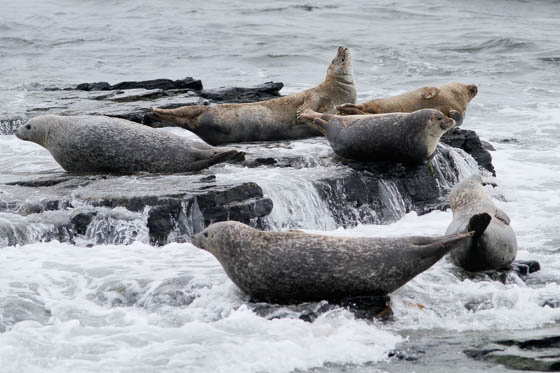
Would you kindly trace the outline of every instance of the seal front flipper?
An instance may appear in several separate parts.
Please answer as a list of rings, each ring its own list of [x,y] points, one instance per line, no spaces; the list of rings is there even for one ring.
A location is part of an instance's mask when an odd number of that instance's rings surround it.
[[[430,99],[437,96],[441,90],[437,87],[429,86],[431,87],[424,87],[419,89],[421,96],[425,99]]]
[[[464,118],[464,114],[456,110],[452,110],[449,110],[448,116],[456,121],[456,126],[460,126],[462,123]]]
[[[336,106],[337,111],[341,114],[344,115],[365,115],[369,113],[364,112],[364,105],[362,104],[355,104],[347,103],[342,105]]]
[[[510,225],[510,219],[508,215],[502,210],[498,208],[497,208],[494,214],[494,217],[502,222],[507,225]]]

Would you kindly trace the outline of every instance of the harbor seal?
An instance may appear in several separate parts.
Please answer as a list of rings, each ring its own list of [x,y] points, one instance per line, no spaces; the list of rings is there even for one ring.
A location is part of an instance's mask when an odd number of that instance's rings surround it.
[[[455,82],[445,84],[438,87],[432,86],[423,87],[416,90],[395,96],[381,99],[376,99],[360,104],[353,104],[351,103],[337,106],[337,110],[342,114],[348,115],[373,114],[378,114],[398,112],[412,112],[423,109],[435,109],[441,111],[447,116],[453,118],[456,122],[456,126],[461,125],[465,114],[468,103],[477,95],[478,89],[476,85],[467,85]]]
[[[517,243],[515,234],[510,225],[510,219],[505,212],[495,206],[490,196],[485,192],[481,175],[476,174],[455,185],[450,194],[450,205],[453,212],[453,219],[446,232],[448,234],[455,234],[470,231],[476,225],[487,220],[487,228],[479,233],[461,243],[450,255],[451,261],[456,265],[470,271],[476,271],[507,268],[514,261],[517,251]]]
[[[421,164],[427,160],[433,155],[442,134],[454,126],[456,122],[439,111],[432,109],[425,109],[410,113],[398,113],[371,115],[359,115],[341,116],[307,111],[300,116],[305,119],[311,120],[326,136],[332,148],[337,155],[347,159],[359,161],[391,161],[409,164]]]
[[[385,295],[397,289],[420,273],[429,268],[457,245],[471,236],[474,232],[438,237],[423,237],[419,236],[382,238],[372,237],[349,238],[305,233],[300,231],[272,232],[259,231],[239,222],[229,221],[213,224],[193,237],[192,242],[195,246],[208,251],[216,257],[232,281],[244,292],[257,300],[287,304],[287,303],[338,299],[351,296],[368,296]]]
[[[357,94],[354,79],[351,55],[348,48],[339,47],[337,55],[329,66],[325,81],[318,86],[296,94],[259,102],[244,104],[223,104],[212,106],[197,105],[193,106],[186,106],[175,109],[162,109],[152,108],[153,115],[161,120],[188,129],[196,134],[209,144],[216,145],[241,142],[297,139],[320,136],[320,132],[315,128],[304,121],[298,120],[297,114],[309,109],[319,112],[336,113],[335,106],[348,102],[355,103]]]
[[[22,140],[34,142],[46,148],[60,165],[68,172],[90,172],[131,173],[143,171],[155,173],[174,173],[200,170],[220,162],[243,159],[244,153],[234,150],[218,149],[209,145],[134,123],[123,119],[92,115],[74,116],[42,115],[30,120],[16,131],[16,136]]]

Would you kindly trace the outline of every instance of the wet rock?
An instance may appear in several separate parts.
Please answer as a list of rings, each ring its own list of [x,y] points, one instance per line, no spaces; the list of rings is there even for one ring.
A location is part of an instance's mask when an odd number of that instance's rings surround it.
[[[502,365],[509,369],[517,370],[544,371],[560,371],[560,336],[543,336],[543,337],[523,339],[514,339],[498,340],[480,349],[465,350],[464,353],[468,356],[476,360],[482,360]]]
[[[457,128],[452,134],[446,134],[441,138],[441,142],[449,145],[453,147],[460,148],[469,154],[477,161],[480,166],[489,171],[496,177],[496,174],[492,162],[492,157],[487,149],[485,148],[477,134],[471,130],[465,130]]]
[[[75,88],[76,90],[91,91],[125,90],[126,89],[136,89],[141,88],[149,90],[158,89],[162,90],[181,89],[185,89],[202,90],[203,87],[201,81],[188,76],[187,78],[180,80],[162,79],[158,79],[142,81],[128,81],[122,82],[112,85],[106,82],[84,83],[78,84]]]
[[[284,87],[283,83],[270,81],[263,84],[248,88],[236,87],[222,88],[210,90],[204,90],[199,93],[201,97],[217,102],[243,103],[259,101],[280,97],[279,91]]]
[[[531,260],[526,261],[516,260],[509,267],[502,270],[491,270],[475,272],[470,272],[455,266],[453,270],[456,276],[462,280],[468,279],[472,281],[498,281],[504,284],[520,282],[520,280],[525,281],[531,273],[537,272],[541,269],[540,262]]]
[[[130,242],[141,237],[143,230],[147,230],[150,243],[159,245],[174,242],[188,241],[193,234],[202,230],[213,221],[236,220],[256,226],[272,211],[272,201],[263,195],[262,189],[256,183],[242,183],[235,185],[218,185],[213,177],[190,175],[90,176],[64,176],[12,183],[0,186],[5,193],[0,194],[0,211],[23,219],[20,225],[0,224],[0,239],[12,245],[33,239],[23,227],[30,224],[29,217],[53,211],[65,216],[52,223],[40,217],[33,218],[36,225],[53,227],[37,239],[46,240],[56,239],[68,242],[76,233],[95,243],[105,243],[106,239],[114,243]]]

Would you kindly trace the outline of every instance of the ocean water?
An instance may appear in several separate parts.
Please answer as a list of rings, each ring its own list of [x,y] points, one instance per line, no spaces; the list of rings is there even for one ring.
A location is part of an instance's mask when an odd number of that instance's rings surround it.
[[[187,1],[145,2],[128,0],[98,1],[0,1],[0,116],[0,120],[24,119],[29,108],[47,107],[52,99],[45,87],[68,86],[83,82],[198,77],[207,88],[236,85],[248,86],[272,80],[285,82],[284,95],[321,83],[339,44],[351,48],[360,101],[400,93],[426,85],[455,81],[478,84],[480,93],[470,104],[463,128],[472,129],[497,149],[492,153],[498,187],[489,190],[498,206],[508,213],[519,242],[518,259],[538,260],[543,268],[525,282],[513,275],[505,284],[485,278],[469,278],[443,260],[391,295],[394,322],[361,321],[344,309],[330,310],[311,323],[298,319],[298,309],[287,307],[262,314],[227,278],[215,258],[187,243],[152,248],[144,237],[128,245],[97,245],[86,247],[50,242],[0,248],[0,372],[29,372],[261,372],[504,371],[504,367],[468,360],[461,351],[502,334],[560,334],[560,308],[542,307],[546,301],[560,299],[560,3],[556,1],[433,1],[429,5],[414,1],[260,1]],[[451,211],[436,211],[423,216],[408,214],[392,225],[363,225],[348,229],[337,227],[307,181],[317,174],[337,171],[318,165],[314,168],[260,172],[227,166],[218,171],[218,179],[257,181],[276,204],[271,218],[279,229],[296,226],[310,231],[349,236],[424,234],[441,235],[451,220]],[[63,173],[47,151],[34,144],[21,142],[11,134],[0,136],[0,183],[27,175]],[[308,156],[329,151],[324,141],[306,140],[287,146],[286,151]],[[422,352],[417,363],[387,358],[395,348]],[[465,165],[465,175],[474,171]]]

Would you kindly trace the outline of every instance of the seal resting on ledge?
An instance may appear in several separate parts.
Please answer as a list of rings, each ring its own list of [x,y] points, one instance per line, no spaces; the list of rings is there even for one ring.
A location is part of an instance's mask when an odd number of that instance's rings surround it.
[[[198,141],[194,141],[169,133],[151,128],[123,119],[94,115],[74,116],[42,115],[31,119],[16,131],[15,136],[22,140],[34,142],[46,148],[54,158],[67,172],[79,172],[133,173],[142,171],[154,173],[176,173],[200,170],[221,162],[244,159],[244,153],[236,150],[219,149]]]
[[[470,231],[478,225],[483,224],[488,227],[483,230],[478,229],[478,233],[471,238],[461,243],[450,255],[451,261],[456,265],[468,271],[497,270],[508,268],[515,258],[517,253],[517,245],[516,236],[510,225],[510,219],[506,213],[495,206],[491,198],[484,189],[482,175],[476,174],[455,185],[450,194],[450,204],[453,214],[453,219],[446,232],[448,234],[455,234]]]
[[[408,164],[421,164],[433,156],[439,140],[444,133],[455,125],[455,121],[436,109],[424,109],[411,113],[398,113],[371,115],[357,115],[343,116],[317,113],[310,111],[304,112],[301,117],[313,122],[327,138],[334,152],[344,158],[359,161],[387,161],[400,162]]]
[[[440,111],[447,116],[453,118],[458,126],[462,124],[468,103],[477,95],[478,89],[476,85],[466,85],[462,83],[455,82],[445,84],[438,87],[432,86],[423,87],[416,90],[399,95],[380,99],[376,99],[360,104],[348,103],[343,105],[337,106],[337,110],[344,115],[381,114],[385,113],[406,112],[412,112],[423,109],[435,109]]]
[[[320,136],[320,132],[314,127],[305,122],[298,119],[298,114],[307,109],[323,113],[336,113],[335,107],[346,102],[355,103],[357,94],[354,79],[352,61],[348,48],[339,47],[337,55],[330,64],[325,81],[318,86],[299,93],[265,101],[243,104],[223,104],[212,106],[198,105],[181,107],[174,109],[162,109],[152,108],[153,113],[157,119],[192,131],[208,143],[214,145],[229,143],[298,139]]]
[[[387,294],[397,289],[420,273],[426,270],[456,246],[472,236],[473,232],[436,237],[424,237],[420,236],[380,238],[376,237],[338,237],[306,233],[298,231],[276,232],[259,231],[239,222],[228,221],[213,224],[193,237],[192,244],[208,251],[216,257],[231,280],[244,292],[257,300],[287,304],[287,303],[338,299],[351,296],[374,296]]]

